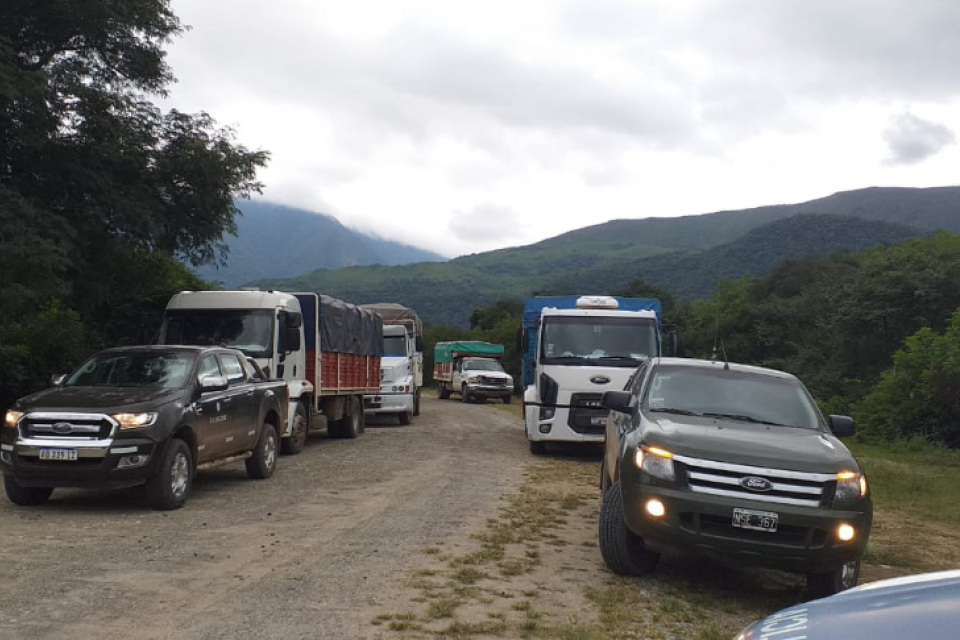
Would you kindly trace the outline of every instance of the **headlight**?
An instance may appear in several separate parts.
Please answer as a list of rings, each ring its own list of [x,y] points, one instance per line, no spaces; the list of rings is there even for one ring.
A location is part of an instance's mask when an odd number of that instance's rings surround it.
[[[467,380],[468,383],[473,384],[478,383],[480,377],[476,376],[469,376]]]
[[[837,474],[837,485],[833,503],[838,504],[855,502],[865,497],[868,492],[868,488],[866,479],[864,475],[860,473],[849,471],[845,471]]]
[[[156,422],[158,415],[155,411],[148,413],[141,413],[135,414],[127,413],[115,414],[112,416],[119,424],[121,429],[128,429],[145,427],[153,425]]]
[[[15,411],[10,410],[6,412],[5,417],[4,426],[14,428],[16,428],[17,424],[20,419],[24,414],[23,412]]]
[[[666,450],[659,448],[644,445],[637,449],[634,458],[635,467],[640,470],[655,478],[671,482],[675,482],[675,475],[673,461],[673,454]]]

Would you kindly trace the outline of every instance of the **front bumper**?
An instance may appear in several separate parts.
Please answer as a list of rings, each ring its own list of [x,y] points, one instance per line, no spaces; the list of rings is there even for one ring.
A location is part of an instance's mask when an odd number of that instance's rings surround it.
[[[66,487],[96,489],[112,489],[141,485],[158,472],[161,444],[148,438],[136,437],[75,441],[67,439],[41,439],[17,438],[15,431],[14,437],[4,436],[0,445],[0,472],[13,477],[19,485],[26,487]],[[75,449],[77,453],[77,460],[40,460],[40,452],[44,449],[62,450]],[[143,456],[148,458],[147,462],[138,466],[118,469],[119,461],[128,456]]]
[[[531,404],[525,406],[525,419],[527,436],[529,440],[539,442],[561,442],[595,444],[603,444],[605,440],[605,424],[600,433],[581,433],[574,430],[569,424],[570,408],[556,408],[553,417],[541,419],[540,406]]]
[[[414,394],[394,394],[383,393],[378,395],[364,396],[363,401],[363,408],[365,413],[372,414],[388,414],[408,412],[414,412]]]
[[[512,396],[513,392],[512,388],[508,386],[484,385],[480,384],[472,384],[468,383],[466,386],[469,394],[474,397],[493,398],[500,398],[508,396]]]
[[[872,522],[872,508],[868,500],[858,506],[859,510],[806,507],[706,495],[687,490],[673,489],[629,482],[630,486],[624,486],[622,480],[625,521],[629,529],[641,537],[648,548],[655,551],[678,551],[714,557],[738,565],[755,566],[801,573],[816,573],[832,571],[845,563],[858,559],[866,547]],[[777,532],[754,531],[732,527],[733,508],[772,512],[779,514]],[[665,506],[667,514],[656,520],[646,515],[645,506],[650,498],[658,498]],[[852,542],[841,542],[834,535],[840,524],[848,524],[856,528],[857,536]]]

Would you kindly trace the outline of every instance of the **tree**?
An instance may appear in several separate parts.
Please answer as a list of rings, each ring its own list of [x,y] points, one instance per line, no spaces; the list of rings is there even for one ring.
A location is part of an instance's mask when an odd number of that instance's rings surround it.
[[[235,231],[236,201],[261,190],[255,174],[269,159],[265,151],[251,151],[236,143],[233,130],[219,127],[208,114],[162,113],[149,99],[163,95],[174,78],[162,48],[185,30],[166,0],[4,0],[0,5],[0,325],[0,335],[5,336],[2,366],[13,356],[31,364],[17,383],[4,378],[0,402],[42,384],[40,373],[47,365],[61,367],[76,360],[47,362],[39,345],[75,355],[77,344],[65,345],[66,333],[50,333],[50,340],[34,340],[25,328],[52,316],[66,318],[78,329],[68,339],[85,336],[80,349],[86,353],[103,341],[142,339],[172,291],[201,283],[177,261],[201,265],[224,257],[222,235]]]

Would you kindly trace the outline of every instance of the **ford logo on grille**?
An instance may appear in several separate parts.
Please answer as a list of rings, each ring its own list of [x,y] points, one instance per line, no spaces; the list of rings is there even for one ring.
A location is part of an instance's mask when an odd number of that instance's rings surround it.
[[[57,422],[52,425],[51,428],[54,433],[62,435],[69,434],[73,432],[73,425],[69,423],[65,422]]]
[[[752,476],[742,478],[739,483],[745,489],[758,492],[770,492],[773,488],[773,483],[766,479],[761,477]]]
[[[590,380],[593,384],[602,385],[607,384],[611,382],[611,380],[608,376],[598,375],[597,376],[591,377]]]

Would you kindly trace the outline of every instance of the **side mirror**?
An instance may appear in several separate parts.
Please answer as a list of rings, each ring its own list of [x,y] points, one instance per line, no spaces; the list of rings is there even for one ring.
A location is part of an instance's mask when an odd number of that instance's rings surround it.
[[[302,314],[298,312],[287,312],[285,318],[285,326],[288,328],[300,328],[302,325]]]
[[[830,415],[828,418],[828,422],[833,435],[838,438],[846,438],[854,435],[856,431],[854,421],[850,416]]]
[[[606,391],[603,396],[601,403],[604,408],[613,411],[630,415],[633,411],[633,397],[632,393],[625,391]]]
[[[286,351],[298,351],[301,347],[300,331],[299,327],[286,327],[284,330],[284,345]]]
[[[227,379],[222,376],[205,376],[200,381],[200,389],[201,393],[214,392],[222,391],[228,389],[229,385]]]
[[[67,374],[54,374],[50,379],[50,385],[54,387],[59,387],[63,384],[67,377]]]
[[[424,348],[424,343],[422,335],[417,335],[415,339],[415,348],[416,352],[423,352]]]

